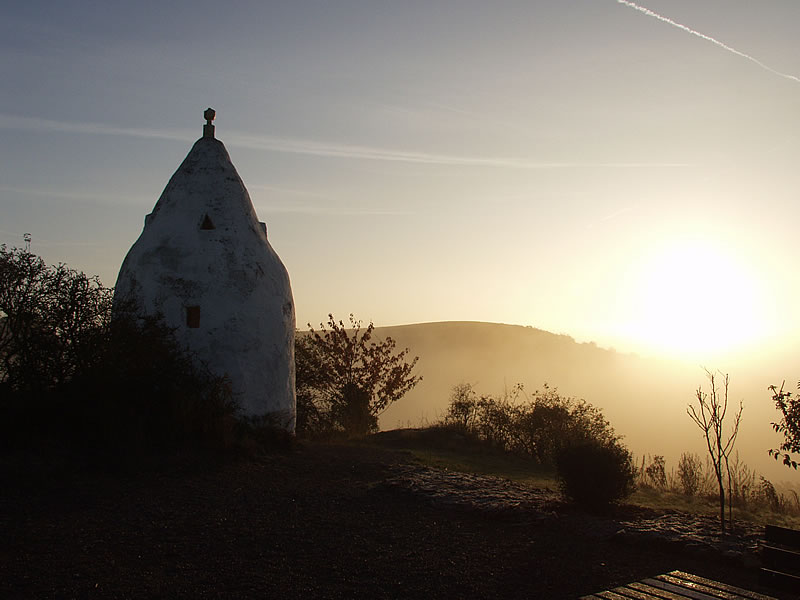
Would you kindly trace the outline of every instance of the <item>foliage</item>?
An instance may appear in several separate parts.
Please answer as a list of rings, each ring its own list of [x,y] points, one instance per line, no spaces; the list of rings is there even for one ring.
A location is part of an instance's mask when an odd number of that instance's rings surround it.
[[[644,486],[660,490],[666,489],[667,485],[667,478],[665,468],[665,461],[664,456],[658,455],[654,455],[651,459],[650,464],[645,466],[645,458],[642,459],[642,466],[638,473],[640,482]]]
[[[110,322],[113,291],[103,287],[97,278],[91,278],[62,264],[50,267],[39,257],[26,250],[0,247],[0,314],[3,318],[0,324],[0,385],[17,392],[36,394],[61,385],[95,367],[99,358],[96,348],[100,344]]]
[[[784,512],[786,504],[785,497],[778,494],[773,484],[762,476],[760,480],[759,490],[760,494],[774,512],[780,513]]]
[[[729,478],[729,505],[736,506],[744,509],[749,508],[753,501],[755,492],[757,488],[757,474],[740,459],[738,451],[730,462],[730,467],[728,472]]]
[[[678,464],[677,475],[677,479],[680,491],[685,495],[691,497],[696,495],[701,492],[704,479],[704,475],[703,464],[699,456],[693,453],[682,453]]]
[[[794,395],[790,392],[785,392],[782,384],[779,390],[774,385],[770,387],[776,407],[782,414],[780,422],[771,424],[776,432],[783,435],[784,440],[779,449],[770,449],[768,454],[777,460],[782,459],[783,464],[796,470],[799,462],[793,458],[791,454],[800,454],[800,396]],[[800,381],[797,388],[800,389]]]
[[[478,438],[491,447],[531,458],[538,464],[556,467],[562,491],[577,502],[586,506],[596,508],[618,501],[630,494],[634,487],[635,471],[631,456],[599,409],[584,401],[563,396],[546,385],[529,397],[519,383],[501,396],[478,395],[470,384],[462,383],[453,388],[444,422]]]
[[[634,489],[635,469],[630,452],[617,441],[604,444],[593,442],[582,443],[568,446],[561,450],[556,461],[557,472],[562,491],[577,503],[590,508],[600,508],[619,501],[630,495]]]
[[[177,344],[172,331],[158,318],[139,316],[133,306],[119,302],[112,313],[113,290],[103,287],[99,281],[62,265],[50,266],[29,251],[4,247],[0,247],[0,425],[4,444],[15,446],[34,444],[43,436],[86,452],[101,461],[135,460],[138,455],[193,445],[217,445],[225,443],[235,409],[228,381],[213,375]]]
[[[227,444],[231,435],[236,408],[228,379],[215,375],[178,344],[171,329],[158,317],[140,316],[129,310],[123,311],[118,306],[100,351],[98,368],[86,376],[71,382],[63,394],[83,421],[88,441],[100,437],[95,441],[101,446],[128,454],[169,451],[188,446],[219,447]]]
[[[721,530],[725,532],[725,483],[727,479],[730,497],[731,478],[730,467],[730,455],[734,447],[738,434],[743,406],[741,402],[738,410],[733,416],[733,422],[730,435],[725,436],[725,421],[728,410],[728,400],[729,378],[727,374],[722,375],[723,382],[721,390],[717,385],[716,374],[707,370],[705,371],[710,381],[710,394],[703,391],[701,387],[697,389],[696,396],[698,403],[698,407],[691,405],[687,408],[687,413],[703,433],[718,485]],[[729,501],[729,518],[732,518],[732,506]]]
[[[416,385],[422,378],[411,373],[419,358],[407,359],[409,349],[396,351],[396,343],[390,336],[381,342],[373,340],[374,327],[371,322],[365,330],[351,313],[349,331],[344,324],[329,314],[328,329],[322,323],[318,332],[311,327],[308,335],[297,335],[295,352],[298,407],[298,433],[308,435],[337,431],[356,436],[376,431],[378,427],[378,417],[389,405],[398,400]]]
[[[453,388],[444,421],[476,436],[492,447],[530,457],[544,465],[554,465],[556,456],[566,446],[592,441],[603,444],[614,442],[617,438],[612,428],[599,409],[584,401],[562,396],[557,390],[546,385],[529,396],[525,392],[523,386],[518,384],[501,396],[479,395],[469,383],[461,383]]]
[[[319,394],[318,390],[323,388],[324,368],[322,355],[315,346],[313,338],[308,335],[303,335],[298,332],[295,337],[296,393],[296,432],[299,437],[317,436],[333,431],[333,425],[330,413],[318,398]]]
[[[477,396],[472,386],[467,383],[460,383],[453,387],[445,419],[446,422],[466,431],[475,429],[475,425],[478,415]]]

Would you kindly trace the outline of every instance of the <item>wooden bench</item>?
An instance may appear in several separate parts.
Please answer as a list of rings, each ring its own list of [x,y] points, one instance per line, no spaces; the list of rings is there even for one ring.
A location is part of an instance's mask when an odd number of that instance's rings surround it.
[[[761,585],[775,589],[784,590],[800,594],[800,531],[785,528],[771,525],[767,525],[765,529],[765,539],[761,546],[761,556],[762,566],[759,580]]]
[[[751,600],[776,600],[772,597],[739,588],[680,571],[673,571],[664,575],[660,575],[613,589],[582,597],[581,600],[682,600],[686,599],[697,600],[732,600],[736,599]]]

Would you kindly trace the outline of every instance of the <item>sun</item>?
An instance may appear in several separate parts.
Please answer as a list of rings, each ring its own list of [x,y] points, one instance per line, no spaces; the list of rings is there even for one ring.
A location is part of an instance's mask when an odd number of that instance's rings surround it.
[[[630,313],[625,318],[627,335],[653,351],[687,358],[707,358],[736,351],[762,337],[767,327],[767,316],[758,279],[744,261],[733,250],[701,240],[677,240],[661,245],[639,259],[629,281],[630,299],[626,304]]]

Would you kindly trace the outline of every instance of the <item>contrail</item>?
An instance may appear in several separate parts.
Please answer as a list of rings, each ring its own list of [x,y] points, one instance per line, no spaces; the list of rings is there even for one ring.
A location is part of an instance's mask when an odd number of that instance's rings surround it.
[[[735,49],[714,38],[694,30],[685,25],[674,21],[651,10],[636,4],[627,0],[617,0],[617,2],[670,25],[680,29],[690,34],[712,43],[729,52],[752,62],[769,72],[781,77],[800,83],[800,78],[790,74],[784,73],[770,67],[752,56]]]

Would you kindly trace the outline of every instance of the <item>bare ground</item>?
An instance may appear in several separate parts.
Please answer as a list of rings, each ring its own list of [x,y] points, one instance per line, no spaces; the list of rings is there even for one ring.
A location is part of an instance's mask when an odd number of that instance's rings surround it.
[[[331,444],[302,444],[290,451],[243,459],[175,461],[146,472],[124,475],[99,474],[40,461],[3,459],[0,471],[0,598],[144,598],[148,597],[373,598],[572,598],[676,569],[680,569],[758,591],[756,568],[712,552],[699,555],[673,543],[662,543],[656,538],[615,535],[613,522],[633,519],[639,509],[622,507],[616,515],[596,517],[582,513],[545,494],[540,502],[504,510],[479,510],[457,503],[436,501],[408,486],[397,485],[398,473],[408,473],[411,455],[394,450]]]

